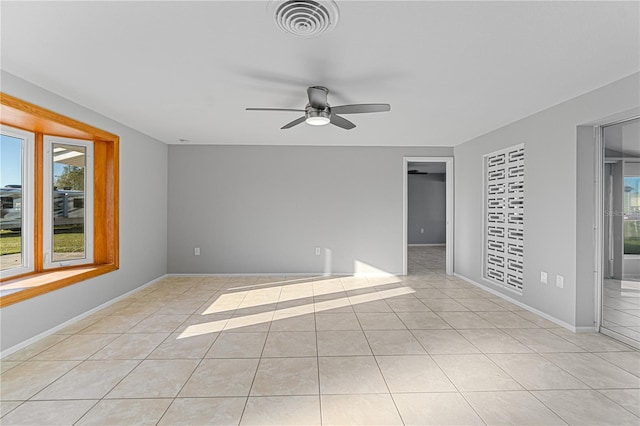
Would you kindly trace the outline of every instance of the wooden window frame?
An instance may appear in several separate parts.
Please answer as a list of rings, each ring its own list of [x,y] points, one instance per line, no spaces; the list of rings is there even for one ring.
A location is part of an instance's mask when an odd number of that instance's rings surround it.
[[[34,202],[35,206],[34,225],[34,271],[20,275],[0,279],[0,288],[5,294],[0,297],[0,308],[119,269],[119,137],[113,134],[0,92],[0,120],[1,124],[31,132],[35,134]],[[44,153],[44,135],[80,139],[92,141],[94,153],[94,193],[93,216],[94,222],[93,241],[94,259],[93,264],[44,269],[44,250],[43,205],[44,183],[43,169]]]

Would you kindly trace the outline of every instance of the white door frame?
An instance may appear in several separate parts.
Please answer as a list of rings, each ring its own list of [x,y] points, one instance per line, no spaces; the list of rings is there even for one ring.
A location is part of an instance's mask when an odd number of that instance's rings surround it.
[[[446,167],[446,275],[453,275],[453,263],[454,243],[453,238],[454,232],[453,191],[454,186],[453,183],[453,157],[403,157],[403,245],[402,249],[403,257],[403,275],[407,275],[408,271],[408,256],[407,252],[408,240],[408,162],[437,163],[445,163]]]

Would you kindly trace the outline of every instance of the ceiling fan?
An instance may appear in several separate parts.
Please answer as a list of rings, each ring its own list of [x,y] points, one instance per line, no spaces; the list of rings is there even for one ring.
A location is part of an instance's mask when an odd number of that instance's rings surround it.
[[[383,112],[390,111],[390,105],[378,103],[374,104],[360,104],[344,105],[332,107],[327,103],[328,88],[321,86],[312,86],[307,89],[307,93],[309,101],[304,109],[264,108],[245,108],[249,111],[284,111],[303,112],[303,116],[285,125],[280,129],[288,129],[304,122],[308,124],[318,126],[325,125],[330,123],[343,129],[348,130],[355,128],[356,124],[336,114],[351,114],[364,113]]]

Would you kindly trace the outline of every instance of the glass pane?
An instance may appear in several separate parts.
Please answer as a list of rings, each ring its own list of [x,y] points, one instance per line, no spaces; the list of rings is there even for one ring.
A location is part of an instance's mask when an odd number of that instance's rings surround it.
[[[625,214],[624,219],[624,255],[640,255],[640,176],[625,176],[624,181],[624,210]]]
[[[53,215],[53,234],[52,261],[64,261],[81,259],[85,258],[85,211],[84,207],[85,189],[86,147],[53,143],[53,179],[54,185],[52,197]]]
[[[23,260],[22,233],[23,225],[21,209],[22,189],[22,174],[23,170],[22,149],[23,139],[2,134],[0,141],[0,266],[1,271],[23,266]]]

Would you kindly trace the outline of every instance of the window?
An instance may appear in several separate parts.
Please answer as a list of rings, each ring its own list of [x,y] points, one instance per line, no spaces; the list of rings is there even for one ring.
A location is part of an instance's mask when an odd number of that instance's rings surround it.
[[[0,307],[14,303],[118,269],[119,262],[118,233],[118,159],[119,138],[115,135],[4,94],[0,93],[2,136],[0,148]]]
[[[484,200],[484,248],[483,277],[488,281],[520,294],[523,292],[524,222],[524,145],[519,145],[508,149],[489,154],[484,157],[484,181],[485,185]]]
[[[92,215],[93,197],[93,175],[93,157],[92,142],[63,138],[45,136],[44,187],[50,189],[44,196],[44,256],[45,268],[92,263],[93,259],[93,219]]]
[[[624,193],[623,197],[624,209],[624,218],[623,227],[624,233],[624,255],[640,255],[640,176],[630,176],[628,175],[624,177]],[[625,164],[625,171],[631,169],[630,164]],[[638,163],[633,163],[637,170]]]
[[[13,276],[33,271],[33,200],[34,196],[33,185],[33,154],[34,134],[2,125],[0,145],[0,194],[1,199],[0,222],[0,272],[3,276]]]

